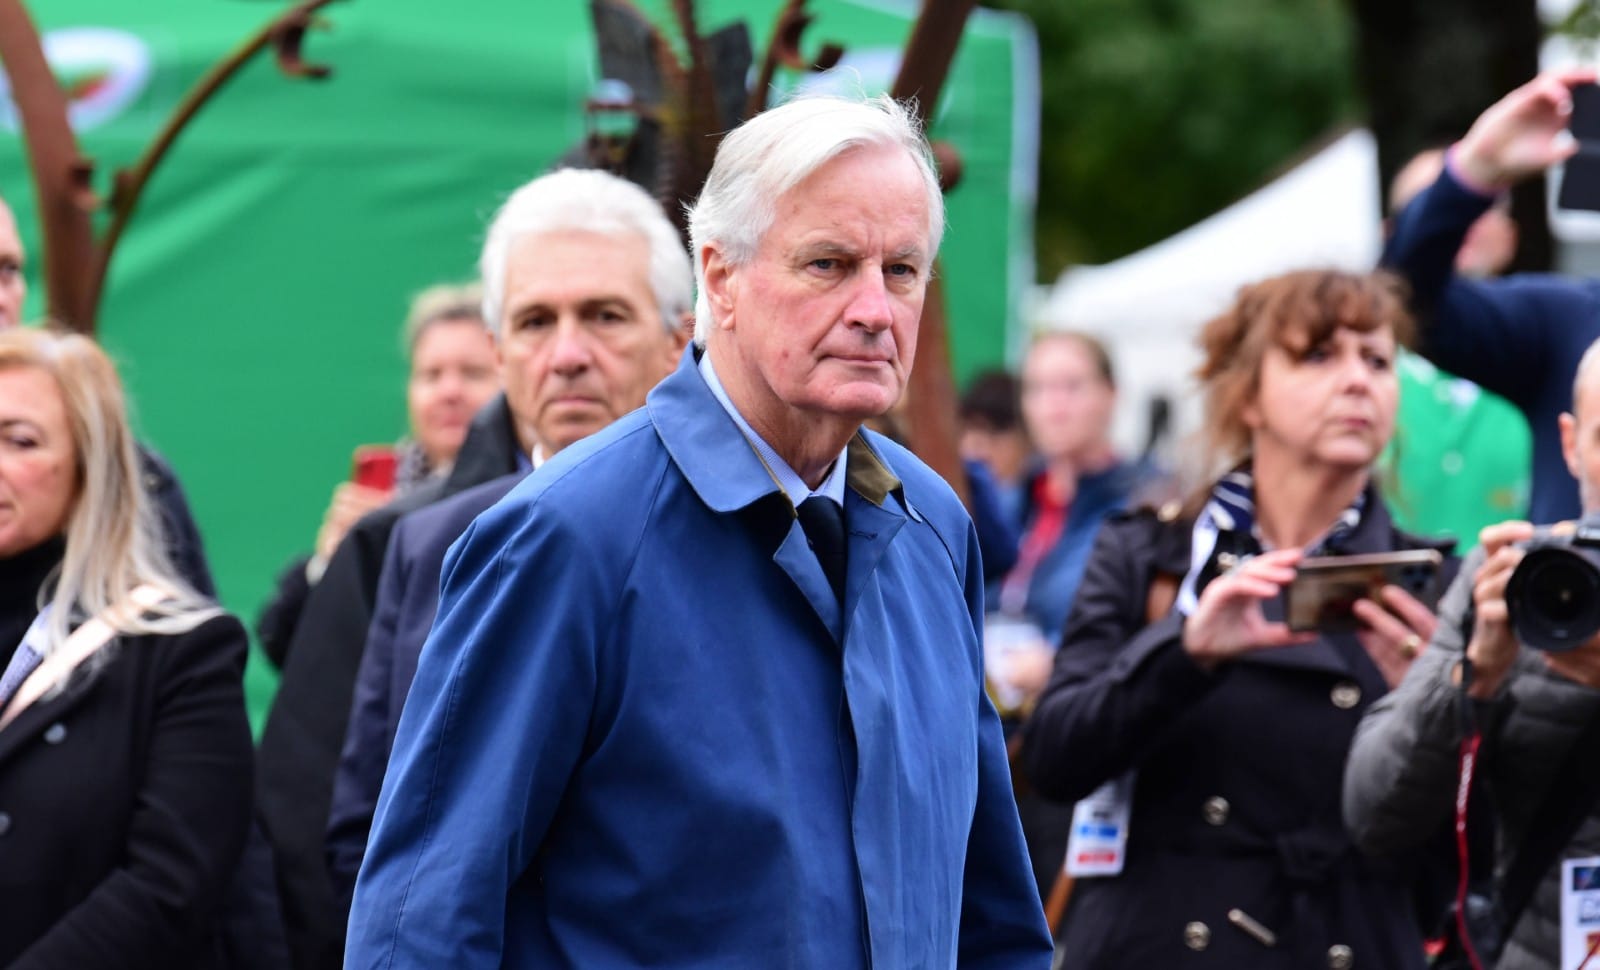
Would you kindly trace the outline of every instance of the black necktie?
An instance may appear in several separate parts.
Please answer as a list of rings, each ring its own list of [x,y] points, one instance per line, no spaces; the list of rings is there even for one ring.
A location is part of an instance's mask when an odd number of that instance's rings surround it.
[[[836,598],[842,602],[847,556],[843,510],[839,504],[824,496],[813,495],[802,502],[798,509],[798,516],[809,543],[830,583]]]

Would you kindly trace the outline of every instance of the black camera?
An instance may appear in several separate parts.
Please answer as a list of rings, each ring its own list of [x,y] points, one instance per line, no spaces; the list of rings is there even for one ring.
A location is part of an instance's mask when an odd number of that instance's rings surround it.
[[[1525,545],[1526,553],[1511,575],[1505,595],[1512,630],[1520,642],[1548,653],[1572,650],[1600,632],[1600,517],[1583,519],[1572,532],[1541,533]]]

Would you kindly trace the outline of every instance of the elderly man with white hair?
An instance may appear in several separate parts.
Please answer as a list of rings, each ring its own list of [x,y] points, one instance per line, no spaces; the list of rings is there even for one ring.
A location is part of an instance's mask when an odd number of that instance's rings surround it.
[[[628,180],[602,171],[565,169],[537,177],[511,193],[488,229],[481,256],[485,322],[494,330],[504,392],[481,408],[447,478],[419,487],[361,519],[341,544],[307,601],[259,749],[258,804],[275,856],[296,970],[341,967],[349,896],[384,771],[394,727],[438,601],[440,571],[445,551],[473,519],[543,460],[641,406],[650,389],[673,370],[687,340],[694,276],[682,241],[656,200]]]
[[[923,299],[942,231],[943,207],[927,146],[911,117],[896,103],[806,99],[760,114],[725,138],[690,223],[700,289],[695,349],[635,413],[560,453],[470,527],[446,561],[440,609],[404,714],[355,893],[347,967],[1048,967],[1052,952],[1017,821],[999,723],[984,693],[979,643],[983,583],[973,527],[949,487],[910,454],[860,426],[896,402],[911,369]]]

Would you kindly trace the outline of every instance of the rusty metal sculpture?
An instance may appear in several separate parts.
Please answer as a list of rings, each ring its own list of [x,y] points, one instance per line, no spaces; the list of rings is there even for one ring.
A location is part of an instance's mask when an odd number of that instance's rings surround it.
[[[191,90],[134,166],[114,172],[109,200],[110,219],[102,236],[96,240],[92,216],[102,204],[92,189],[93,162],[81,152],[68,120],[68,102],[44,55],[41,37],[20,0],[0,0],[0,62],[8,76],[27,144],[40,217],[47,311],[57,323],[93,336],[97,313],[111,259],[149,178],[190,120],[246,63],[270,45],[275,49],[280,70],[292,77],[322,78],[330,74],[329,68],[304,61],[301,50],[306,31],[316,24],[314,13],[334,0],[305,0],[272,20],[216,65]]]
[[[590,137],[569,157],[628,176],[653,190],[683,231],[683,206],[699,194],[722,134],[766,107],[777,69],[824,71],[839,63],[845,49],[827,42],[811,60],[801,54],[801,37],[813,20],[804,0],[788,0],[778,14],[754,87],[745,93],[745,80],[752,62],[748,35],[742,23],[727,26],[706,37],[699,34],[692,0],[673,0],[673,12],[689,61],[681,64],[671,44],[629,0],[590,0],[599,40],[601,76],[625,84],[628,91],[589,101]],[[957,449],[957,417],[942,293],[936,276],[924,307],[919,336],[919,350],[904,404],[905,429],[910,447],[965,497],[965,477]],[[914,99],[924,124],[932,113],[975,0],[925,0],[890,92],[895,98]],[[960,160],[952,145],[935,144],[943,188],[948,192],[959,180]],[[609,114],[629,114],[637,125],[631,133],[602,135],[594,118]]]

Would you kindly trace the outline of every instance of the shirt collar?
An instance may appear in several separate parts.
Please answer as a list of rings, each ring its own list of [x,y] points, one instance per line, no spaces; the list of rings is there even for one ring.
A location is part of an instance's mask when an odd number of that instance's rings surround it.
[[[717,400],[735,422],[750,445],[761,458],[774,479],[796,508],[806,499],[814,495],[822,495],[843,507],[848,447],[842,449],[829,472],[817,489],[811,490],[798,474],[749,424],[730,399],[715,372],[708,353],[701,355],[698,366],[707,385]]]

